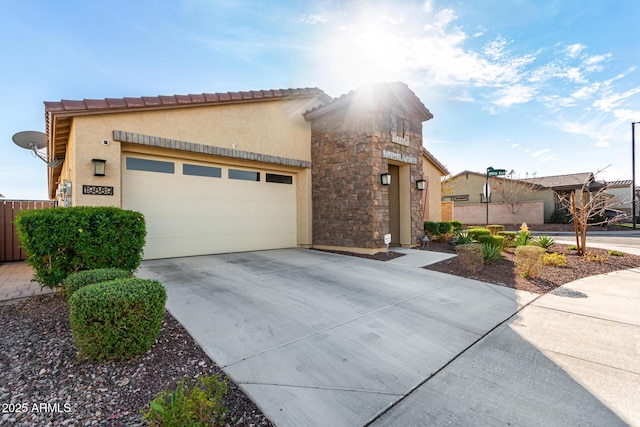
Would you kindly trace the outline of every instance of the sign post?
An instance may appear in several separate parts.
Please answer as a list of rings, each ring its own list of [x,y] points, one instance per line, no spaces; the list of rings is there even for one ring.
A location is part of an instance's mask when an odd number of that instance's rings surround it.
[[[484,193],[485,197],[486,209],[486,225],[489,225],[489,206],[490,194],[489,181],[489,177],[493,177],[502,175],[506,175],[506,169],[495,169],[492,167],[488,167],[486,171],[486,179]]]

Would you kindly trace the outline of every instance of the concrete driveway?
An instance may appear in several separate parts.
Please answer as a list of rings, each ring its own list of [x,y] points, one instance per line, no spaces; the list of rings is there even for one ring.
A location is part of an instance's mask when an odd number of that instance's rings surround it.
[[[518,323],[518,311],[539,296],[414,267],[415,262],[380,262],[301,249],[268,251],[146,261],[142,263],[138,276],[160,279],[168,289],[167,307],[216,363],[221,366],[277,426],[451,425],[488,425],[513,423],[523,425],[625,425],[624,421],[525,337],[527,322]],[[547,321],[550,334],[555,326]]]

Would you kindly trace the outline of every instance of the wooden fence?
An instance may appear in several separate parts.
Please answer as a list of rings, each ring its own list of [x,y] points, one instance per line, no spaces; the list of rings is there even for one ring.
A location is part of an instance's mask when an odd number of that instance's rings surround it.
[[[0,200],[0,262],[13,261],[20,261],[26,259],[24,252],[19,244],[17,233],[14,224],[14,220],[21,210],[30,210],[44,208],[55,207],[55,201],[40,201],[18,200]]]

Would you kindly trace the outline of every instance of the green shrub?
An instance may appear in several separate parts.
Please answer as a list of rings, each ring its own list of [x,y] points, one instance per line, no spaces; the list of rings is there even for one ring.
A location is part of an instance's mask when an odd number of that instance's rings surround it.
[[[476,273],[482,268],[484,260],[482,245],[477,243],[471,243],[467,244],[456,245],[456,252],[463,268],[472,273]]]
[[[107,268],[103,269],[87,270],[73,273],[66,277],[63,283],[67,298],[68,299],[80,288],[88,285],[123,278],[130,278],[132,275],[131,271],[113,268]]]
[[[484,228],[468,228],[467,233],[467,235],[471,236],[472,238],[473,239],[477,241],[479,236],[486,235],[491,235],[491,233],[488,229]]]
[[[554,244],[555,244],[555,240],[551,237],[546,235],[542,235],[536,237],[531,240],[531,244],[536,245],[534,246],[539,246],[547,250]]]
[[[576,245],[570,245],[566,248],[569,250],[576,250],[578,249]]]
[[[623,257],[625,254],[622,252],[615,250],[610,250],[609,249],[608,254],[612,256]]]
[[[430,221],[425,221],[424,224],[424,233],[428,235],[429,236],[435,236],[439,234],[439,223]]]
[[[542,273],[544,265],[544,257],[545,251],[543,248],[536,246],[529,246],[525,245],[516,247],[515,256],[516,254],[516,271],[523,277],[539,277]]]
[[[199,376],[195,383],[189,378],[178,381],[174,390],[167,389],[157,394],[151,402],[148,411],[141,411],[144,419],[148,420],[151,426],[179,427],[186,426],[223,426],[227,410],[223,403],[223,399],[227,392],[227,382],[216,376]]]
[[[477,229],[482,229],[486,228],[484,226],[472,225],[467,227],[468,230]]]
[[[438,225],[438,234],[451,234],[452,232],[453,227],[451,223],[449,222],[439,222]]]
[[[529,244],[531,240],[531,235],[529,231],[520,231],[517,236],[515,240],[515,243],[516,247],[529,245]]]
[[[463,226],[462,222],[458,220],[452,220],[448,222],[451,224],[451,228],[453,233],[458,233],[462,230],[462,226]]]
[[[499,231],[496,235],[504,237],[504,246],[507,247],[511,247],[515,246],[515,242],[517,234],[515,231]]]
[[[502,225],[497,225],[493,224],[495,225],[487,225],[486,228],[487,229],[491,232],[492,235],[497,235],[498,232],[503,231],[504,231],[504,226]]]
[[[114,267],[133,271],[137,269],[141,261],[146,232],[144,218],[141,213],[112,207],[70,207],[29,210],[22,211],[15,220],[20,242],[27,256],[27,263],[34,268],[35,273],[34,280],[47,287],[52,288],[58,286],[70,273],[78,271]]]
[[[149,350],[158,336],[164,314],[164,306],[167,297],[165,288],[160,282],[153,280],[131,278],[115,280],[88,285],[77,290],[69,300],[70,323],[73,340],[79,352],[79,356],[93,360],[112,359],[122,359],[141,354]]]
[[[477,239],[479,243],[484,244],[489,244],[493,246],[498,248],[501,252],[503,249],[505,240],[503,236],[484,235],[480,235]]]
[[[564,224],[568,223],[569,218],[569,214],[566,210],[562,209],[563,210],[554,210],[551,215],[550,218],[549,222],[551,223]]]
[[[465,233],[459,233],[454,236],[453,240],[452,240],[454,245],[459,245],[471,243],[473,242],[473,239]]]
[[[483,259],[484,264],[490,264],[497,260],[501,258],[502,252],[501,248],[490,243],[482,243],[482,247]],[[482,236],[485,237],[487,236]]]
[[[560,267],[566,267],[567,264],[566,255],[555,252],[550,254],[545,252],[543,259],[544,265],[548,265]]]

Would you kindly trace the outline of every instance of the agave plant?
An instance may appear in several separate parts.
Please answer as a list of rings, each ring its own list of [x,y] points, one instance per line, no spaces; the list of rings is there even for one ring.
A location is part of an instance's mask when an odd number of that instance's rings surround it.
[[[535,246],[539,246],[547,250],[554,244],[555,244],[555,240],[551,237],[547,235],[542,235],[533,239],[533,243]]]

